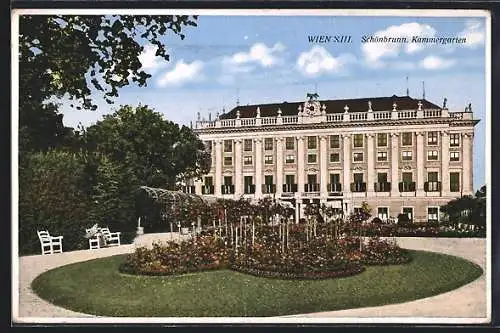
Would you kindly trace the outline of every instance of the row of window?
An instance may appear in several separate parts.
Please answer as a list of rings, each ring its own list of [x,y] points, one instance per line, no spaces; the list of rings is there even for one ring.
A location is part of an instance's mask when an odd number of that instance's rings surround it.
[[[401,136],[401,142],[402,146],[413,146],[413,132],[404,132]],[[387,147],[388,143],[388,133],[377,133],[377,147]],[[358,148],[364,148],[364,134],[353,134],[353,147]],[[438,145],[438,131],[433,131],[431,132],[427,132],[427,145]],[[340,148],[340,135],[330,135],[329,140],[331,149]],[[317,136],[307,136],[307,149],[317,149]],[[285,137],[285,150],[295,150],[295,137]],[[458,147],[460,144],[460,134],[456,133],[450,135],[450,147]],[[243,139],[243,151],[248,152],[253,151],[253,143],[252,139]],[[264,150],[273,150],[274,146],[273,138],[264,138]],[[233,140],[224,140],[224,152],[232,152],[233,146]]]
[[[413,151],[401,151],[401,159],[404,161],[409,161],[413,160]],[[438,161],[438,151],[433,150],[427,152],[427,161]],[[364,162],[364,152],[353,152],[353,162]],[[377,154],[377,161],[381,162],[388,161],[388,153],[385,151],[379,151]],[[460,160],[460,151],[451,151],[449,161],[455,162]],[[340,162],[340,153],[331,153],[329,156],[329,161],[333,163]],[[289,154],[285,156],[285,164],[295,164],[295,155]],[[317,154],[307,154],[307,163],[317,163]],[[274,164],[273,155],[264,155],[264,164]],[[253,156],[244,156],[243,161],[244,165],[253,165]],[[224,166],[230,166],[233,164],[233,160],[232,156],[224,156]]]
[[[439,220],[439,208],[437,207],[428,207],[427,210],[427,218],[429,222],[438,222]],[[386,221],[389,217],[389,208],[387,207],[377,207],[377,217],[381,219],[382,221]],[[409,220],[413,222],[414,215],[413,214],[413,207],[402,207],[402,213],[408,216]],[[361,207],[358,207],[354,208],[354,212],[361,210]]]
[[[460,192],[460,172],[449,172],[450,190],[452,192]],[[438,172],[427,172],[427,181],[430,185],[428,190],[433,191],[439,191],[439,176]],[[402,183],[409,184],[413,183],[413,172],[402,172]],[[377,175],[377,183],[382,184],[388,184],[388,174],[384,172],[379,172]],[[353,182],[356,184],[364,183],[364,173],[353,173]],[[330,184],[340,184],[340,173],[334,173],[329,175]],[[316,174],[307,174],[307,184],[316,184],[319,182]],[[295,175],[291,174],[287,174],[285,177],[285,184],[295,184]],[[272,175],[264,175],[264,185],[272,185],[274,184]],[[223,181],[223,185],[233,185],[233,176],[224,176]],[[244,183],[246,188],[249,185],[253,185],[253,176],[244,176]],[[213,186],[213,178],[207,175],[204,179],[205,186]]]

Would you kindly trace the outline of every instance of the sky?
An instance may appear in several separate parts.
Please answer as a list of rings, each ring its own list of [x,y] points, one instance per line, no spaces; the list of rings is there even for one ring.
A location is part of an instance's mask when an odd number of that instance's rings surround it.
[[[146,87],[129,86],[121,89],[114,105],[109,105],[96,93],[94,100],[98,106],[98,111],[82,111],[70,108],[68,103],[63,103],[64,122],[65,126],[90,125],[102,119],[102,115],[111,113],[122,104],[146,105],[163,114],[166,119],[185,125],[195,121],[198,111],[204,119],[234,108],[238,100],[241,105],[250,104],[303,101],[308,92],[317,92],[320,99],[358,98],[405,95],[408,86],[410,97],[421,98],[423,93],[422,82],[425,81],[425,98],[440,106],[446,97],[450,111],[461,111],[471,102],[474,117],[481,120],[476,127],[474,141],[474,189],[478,189],[485,181],[486,104],[485,63],[485,18],[478,17],[296,16],[201,16],[197,19],[198,27],[186,27],[183,32],[187,37],[183,40],[173,34],[164,36],[170,58],[169,62],[155,56],[155,47],[146,44],[140,58],[144,70],[153,75]],[[466,43],[362,43],[363,36],[411,37],[465,37]],[[351,36],[351,43],[317,43],[309,41],[309,36],[340,35]]]

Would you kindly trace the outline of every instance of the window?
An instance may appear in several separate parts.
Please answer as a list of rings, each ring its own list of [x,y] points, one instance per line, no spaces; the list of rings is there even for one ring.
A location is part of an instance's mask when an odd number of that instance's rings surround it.
[[[287,150],[292,150],[296,148],[294,148],[295,146],[295,138],[293,137],[287,137],[285,140],[285,145]]]
[[[408,161],[412,160],[412,151],[403,151],[402,154],[402,160],[404,161]]]
[[[354,183],[362,183],[363,181],[363,173],[354,173],[353,175]]]
[[[363,153],[361,152],[356,152],[354,153],[353,154],[353,161],[356,162],[363,162]]]
[[[273,183],[273,176],[271,175],[265,175],[264,180],[266,185],[272,185]]]
[[[253,185],[253,177],[251,176],[244,176],[244,181],[245,191],[246,193],[249,186],[250,188],[250,185]]]
[[[384,221],[386,221],[388,218],[388,207],[378,207],[378,218]]]
[[[273,139],[271,138],[265,138],[264,142],[265,150],[273,150]]]
[[[405,132],[407,133],[402,133],[402,145],[405,146],[410,146],[412,145],[412,141],[413,133],[409,132]]]
[[[458,147],[460,144],[460,134],[458,133],[453,133],[455,134],[450,134],[450,147]]]
[[[232,157],[230,156],[225,156],[224,159],[224,164],[225,166],[229,166],[232,165]]]
[[[386,147],[387,145],[387,133],[378,133],[377,136],[377,146],[380,147]]]
[[[450,191],[453,192],[460,192],[460,173],[456,172],[450,172]]]
[[[308,149],[316,149],[317,147],[317,140],[316,136],[309,136],[308,139]]]
[[[402,180],[404,183],[408,183],[413,182],[412,177],[412,172],[403,172],[402,175]]]
[[[245,139],[244,142],[244,151],[248,151],[251,152],[253,148],[252,143],[252,139]]]
[[[378,183],[387,183],[387,173],[378,173],[377,176]]]
[[[307,177],[308,184],[316,184],[317,182],[317,178],[316,174],[308,174]]]
[[[413,222],[413,208],[411,207],[403,207],[402,209],[402,213],[406,215],[407,215],[408,219],[409,217],[410,222]]]
[[[460,155],[459,151],[451,151],[450,154],[450,161],[459,161],[460,159]]]
[[[307,159],[308,163],[316,163],[317,159],[317,155],[315,154],[308,154],[308,158]]]
[[[434,150],[432,150],[427,152],[427,160],[430,161],[434,160],[438,160],[438,151]]]
[[[295,184],[295,175],[285,175],[285,183],[288,184]]]
[[[209,176],[206,176],[204,179],[204,185],[207,186],[213,186],[213,177]]]
[[[377,152],[377,161],[387,161],[387,152],[385,151],[381,151]]]
[[[439,212],[438,207],[428,207],[428,221],[431,222],[438,222],[438,214]]]
[[[251,165],[253,164],[253,160],[252,156],[244,156],[244,165]]]
[[[427,141],[428,145],[437,145],[438,141],[438,132],[434,131],[427,133]]]
[[[360,148],[363,147],[364,142],[363,139],[363,134],[354,134],[353,146],[356,148]]]
[[[340,148],[340,139],[339,135],[331,135],[330,138],[330,148],[334,149],[336,148]]]
[[[287,155],[285,161],[286,164],[291,164],[295,163],[295,155]]]
[[[222,184],[227,185],[232,185],[232,176],[224,176],[223,182],[225,182]]]
[[[271,155],[265,155],[264,162],[266,164],[273,164],[273,156]]]
[[[224,140],[224,152],[232,152],[232,140]]]
[[[336,184],[340,183],[340,174],[330,174],[330,183],[332,184]]]
[[[428,176],[427,178],[428,182],[438,182],[438,172],[428,172]]]
[[[333,153],[331,154],[330,155],[330,162],[338,162],[340,161],[340,157],[339,153]]]

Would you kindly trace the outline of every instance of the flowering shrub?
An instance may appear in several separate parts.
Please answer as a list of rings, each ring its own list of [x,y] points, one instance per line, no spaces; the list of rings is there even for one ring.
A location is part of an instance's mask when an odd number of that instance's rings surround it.
[[[180,243],[170,242],[164,244],[154,243],[151,249],[144,247],[137,248],[135,252],[128,255],[124,263],[121,265],[120,270],[126,273],[148,275],[166,275],[179,274],[223,267],[227,265],[229,256],[229,252],[222,241],[209,236],[200,237]]]
[[[377,238],[372,238],[364,245],[360,254],[361,258],[361,262],[367,265],[377,265],[400,264],[409,262],[411,259],[407,250],[402,249],[394,243],[386,240],[381,240]]]

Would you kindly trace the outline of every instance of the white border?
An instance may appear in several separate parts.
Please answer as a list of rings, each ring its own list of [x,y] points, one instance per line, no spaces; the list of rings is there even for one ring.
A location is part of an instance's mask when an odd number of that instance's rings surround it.
[[[197,318],[183,317],[150,318],[116,317],[77,318],[65,317],[54,318],[36,317],[19,317],[19,267],[18,244],[18,196],[19,192],[17,180],[18,162],[18,136],[14,135],[18,130],[18,92],[19,88],[18,71],[18,61],[12,61],[11,69],[12,89],[11,131],[12,189],[12,227],[11,231],[12,249],[12,308],[11,319],[17,323],[121,323],[125,324],[136,323],[271,323],[294,323],[307,324],[330,323],[357,323],[365,324],[384,323],[419,324],[426,323],[430,324],[453,323],[457,324],[490,323],[491,317],[491,195],[487,195],[487,211],[486,288],[487,318],[440,318],[418,317],[374,317],[370,318],[356,317],[321,318],[286,317],[271,317],[267,318],[239,317],[224,318],[216,317]],[[484,17],[486,22],[485,31],[486,36],[485,49],[486,120],[486,165],[485,182],[488,191],[491,191],[491,158],[490,154],[491,144],[491,14],[486,10],[447,10],[427,9],[423,10],[409,9],[394,10],[380,9],[333,9],[329,10],[305,9],[264,9],[246,10],[224,9],[154,9],[155,15],[164,15],[247,16],[252,15],[273,16],[372,16],[389,17],[393,16],[406,17]],[[19,15],[45,15],[49,14],[72,15],[101,15],[124,14],[147,15],[151,14],[151,9],[14,9],[11,13],[11,59],[18,59],[18,53]]]

